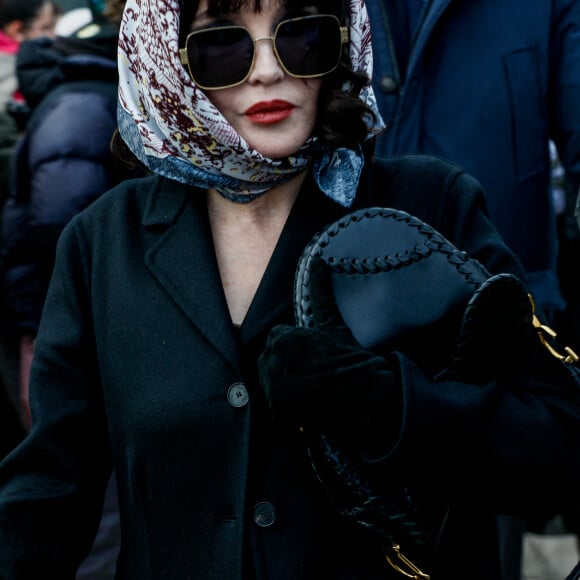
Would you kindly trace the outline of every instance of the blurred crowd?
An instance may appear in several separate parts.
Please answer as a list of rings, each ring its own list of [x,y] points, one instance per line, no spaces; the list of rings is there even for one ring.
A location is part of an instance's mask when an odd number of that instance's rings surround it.
[[[54,261],[59,234],[70,219],[108,189],[133,174],[116,162],[110,151],[110,143],[116,124],[118,75],[116,62],[118,29],[124,4],[123,0],[91,1],[7,0],[0,3],[0,190],[2,209],[1,229],[0,372],[0,455],[6,455],[32,427],[28,396],[28,379],[34,353],[35,339]],[[101,527],[92,553],[80,569],[77,578],[102,579],[113,577],[119,534],[115,481],[111,480],[103,512]]]

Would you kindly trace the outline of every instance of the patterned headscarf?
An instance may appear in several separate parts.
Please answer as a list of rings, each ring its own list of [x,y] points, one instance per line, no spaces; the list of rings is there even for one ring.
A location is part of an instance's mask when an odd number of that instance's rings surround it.
[[[269,159],[251,147],[231,126],[202,91],[194,83],[180,62],[178,51],[179,25],[179,0],[127,0],[119,37],[119,99],[118,122],[121,136],[135,156],[152,171],[183,183],[205,188],[214,188],[227,198],[237,201],[249,201],[296,175],[311,163],[316,181],[325,194],[346,207],[352,204],[363,162],[362,152],[343,148],[323,148],[312,137],[293,155],[280,159]],[[363,0],[348,0],[350,14],[349,53],[353,70],[365,72],[371,79],[372,61],[370,25]],[[359,97],[375,111],[376,121],[369,129],[369,137],[384,128],[370,84],[362,89]]]

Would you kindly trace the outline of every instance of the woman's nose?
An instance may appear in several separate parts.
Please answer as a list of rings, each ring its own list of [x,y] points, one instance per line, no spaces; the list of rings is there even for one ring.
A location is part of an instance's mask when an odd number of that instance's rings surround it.
[[[279,61],[274,48],[274,37],[262,37],[254,40],[254,46],[255,54],[252,68],[246,82],[253,83],[262,82],[260,83],[270,84],[284,78],[285,72]]]

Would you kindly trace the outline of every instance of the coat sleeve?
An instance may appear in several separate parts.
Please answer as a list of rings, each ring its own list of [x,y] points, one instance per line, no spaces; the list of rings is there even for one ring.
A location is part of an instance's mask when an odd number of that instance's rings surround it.
[[[383,458],[385,465],[396,466],[417,480],[427,480],[431,491],[440,497],[455,501],[477,497],[480,503],[490,502],[496,509],[523,510],[527,507],[547,506],[554,501],[577,502],[577,490],[580,483],[580,387],[572,379],[569,371],[541,345],[535,334],[531,331],[524,356],[513,361],[515,371],[510,380],[492,380],[481,386],[466,382],[437,380],[401,352],[394,353],[401,371],[403,395],[402,425],[397,443]],[[480,186],[473,178],[463,172],[453,172],[447,182],[445,203],[436,202],[427,211],[440,231],[460,249],[482,262],[492,274],[508,272],[525,279],[524,271],[489,220]],[[500,353],[481,352],[484,361]],[[423,207],[430,202],[423,196]]]
[[[403,388],[403,426],[391,458],[402,464],[402,470],[414,479],[431,475],[431,492],[451,502],[464,501],[478,497],[482,505],[490,504],[498,511],[524,512],[577,502],[577,491],[580,480],[580,388],[570,377],[564,367],[539,347],[531,347],[516,377],[508,381],[492,380],[482,386],[456,381],[436,381],[404,355],[398,352]]]
[[[98,527],[103,497],[111,469],[111,455],[93,336],[82,244],[72,224],[64,233],[59,244],[55,271],[48,295],[33,364],[30,391],[33,425],[31,433],[0,465],[0,578],[12,580],[40,577],[73,578],[77,567],[89,551]]]

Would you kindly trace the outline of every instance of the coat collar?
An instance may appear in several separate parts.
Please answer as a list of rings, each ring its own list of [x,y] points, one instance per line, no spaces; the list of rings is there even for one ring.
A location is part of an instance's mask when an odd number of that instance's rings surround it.
[[[203,191],[163,178],[158,178],[149,196],[143,216],[143,224],[153,235],[145,257],[145,263],[160,284],[208,341],[235,367],[239,367],[239,351],[237,339],[228,311],[219,273]],[[292,297],[295,268],[303,249],[316,231],[343,213],[342,208],[321,194],[311,180],[307,180],[291,212],[241,329],[242,341],[249,341],[292,311]]]
[[[153,235],[148,249],[145,254],[146,265],[163,288],[202,334],[234,367],[238,367],[238,349],[221,284],[207,214],[204,210],[205,195],[203,191],[163,178],[157,178],[158,187],[151,190],[143,217],[143,223]]]
[[[425,11],[417,31],[407,68],[407,76],[411,76],[417,64],[422,58],[423,53],[436,25],[445,11],[453,1],[459,0],[426,0],[427,4]]]
[[[203,195],[202,191],[183,184],[163,177],[154,176],[150,178],[152,186],[148,196],[142,220],[144,226],[169,225],[173,223],[181,211],[184,204],[189,198],[197,194]]]
[[[322,194],[310,178],[305,183],[292,209],[262,280],[242,326],[242,338],[250,340],[265,328],[269,327],[284,314],[288,322],[293,321],[293,295],[295,271],[302,252],[315,233],[344,213],[343,208]]]

